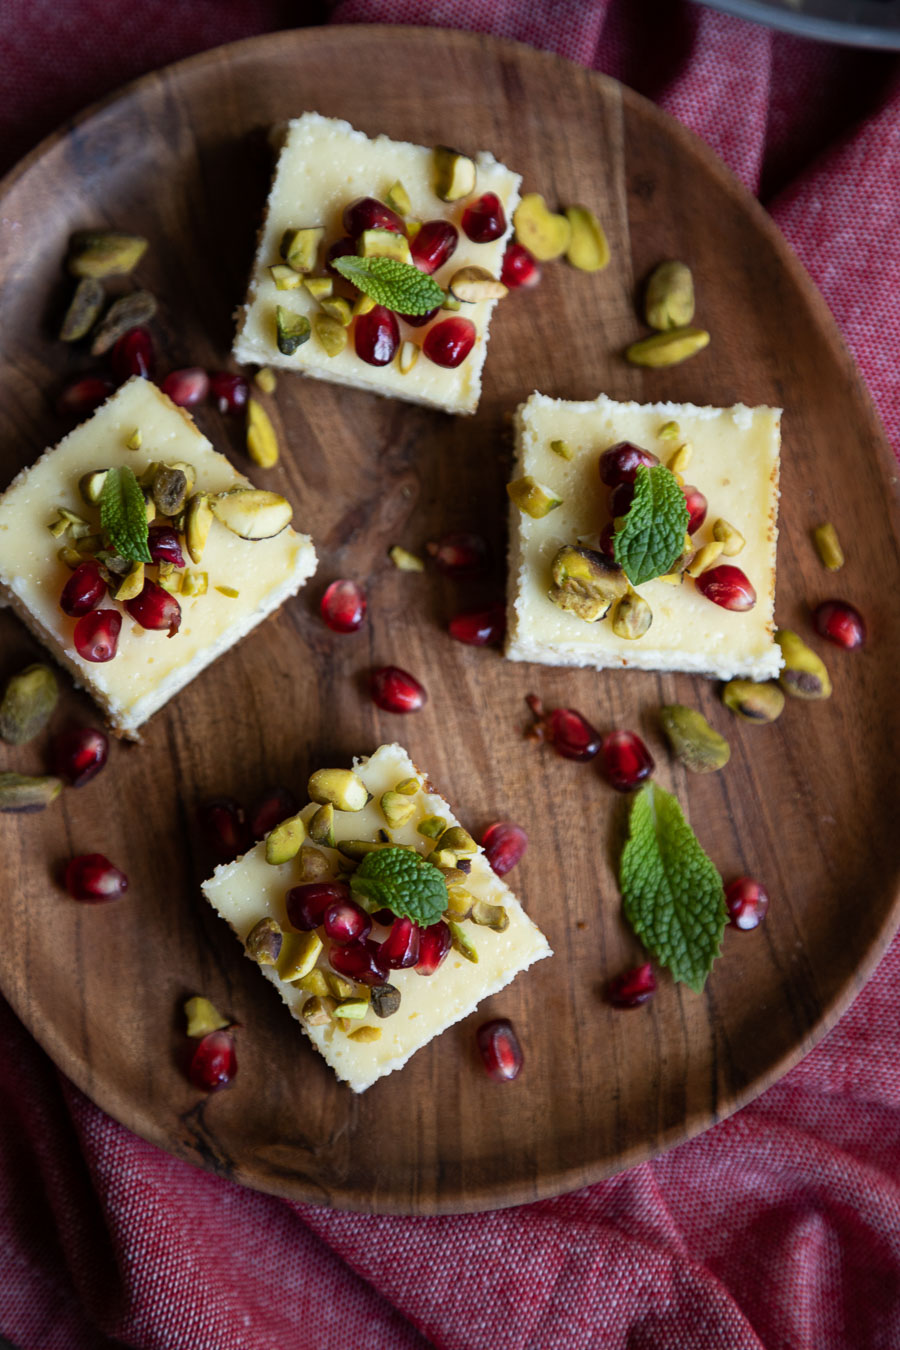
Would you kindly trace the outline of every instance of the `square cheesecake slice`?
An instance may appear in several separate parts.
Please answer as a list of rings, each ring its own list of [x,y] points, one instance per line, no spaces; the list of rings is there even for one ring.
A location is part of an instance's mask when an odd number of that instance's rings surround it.
[[[529,475],[562,503],[538,519],[511,505],[507,656],[513,660],[576,666],[694,672],[726,680],[738,676],[763,681],[778,674],[783,659],[774,638],[774,613],[781,409],[738,405],[720,408],[668,403],[645,405],[617,402],[603,395],[590,402],[568,402],[534,393],[516,412],[516,479]],[[692,537],[695,551],[712,541],[716,521],[726,522],[735,533],[717,563],[742,570],[757,594],[752,608],[737,612],[710,601],[688,574],[669,582],[656,578],[636,588],[652,610],[652,623],[640,638],[621,637],[612,629],[612,614],[591,622],[551,601],[553,562],[563,545],[602,550],[601,531],[611,519],[610,490],[601,480],[598,465],[601,453],[624,441],[648,451],[664,464],[683,443],[690,457],[684,476],[708,499],[707,517]]]
[[[359,1093],[404,1064],[416,1052],[538,960],[552,954],[546,940],[507,885],[492,870],[480,847],[460,855],[468,875],[446,871],[447,903],[459,918],[453,944],[433,973],[424,974],[414,967],[386,969],[367,983],[347,977],[342,947],[335,958],[344,975],[329,962],[335,947],[323,929],[299,933],[289,923],[287,893],[312,877],[346,881],[353,864],[340,849],[359,856],[359,841],[372,847],[387,828],[392,845],[415,849],[420,856],[428,856],[437,847],[433,829],[458,827],[456,817],[398,744],[382,745],[371,757],[354,760],[353,780],[343,773],[365,805],[359,810],[335,810],[333,825],[335,848],[306,839],[295,858],[280,864],[267,862],[265,840],[234,863],[219,866],[202,888],[207,899],[234,930],[251,959],[259,959],[253,930],[283,934],[275,964],[259,965],[337,1077]],[[390,826],[381,804],[384,795],[400,786],[398,811],[409,818]],[[318,833],[313,819],[319,808],[312,803],[300,814],[313,835]],[[374,920],[369,941],[382,942],[391,929]],[[356,1002],[355,1017],[347,1020],[340,1014],[347,1001]],[[432,829],[430,836],[418,831],[425,820]],[[439,861],[446,866],[454,861],[444,852]],[[381,992],[386,984],[395,991],[386,998]],[[388,918],[370,901],[378,919]],[[449,944],[450,932],[442,933],[442,942]],[[475,917],[460,917],[469,909]]]
[[[184,686],[301,588],[317,567],[311,539],[283,523],[291,511],[285,499],[273,538],[243,538],[214,518],[207,517],[208,535],[197,564],[190,558],[183,533],[177,538],[186,567],[146,566],[145,582],[169,591],[181,612],[176,633],[145,628],[109,593],[100,602],[99,609],[111,612],[119,629],[115,654],[110,660],[85,660],[74,644],[77,619],[64,613],[59,603],[72,568],[94,556],[101,546],[100,507],[86,500],[78,484],[86,474],[127,466],[144,483],[154,474],[153,465],[180,465],[191,494],[220,494],[253,487],[221,454],[216,452],[188,416],[149,381],[133,377],[89,418],[20,474],[0,498],[0,592],[32,632],[101,706],[114,732],[135,740],[140,727]],[[176,526],[181,522],[161,514],[155,521],[159,527]],[[110,589],[117,589],[124,578],[109,570]],[[102,566],[116,566],[100,552]],[[166,603],[159,591],[151,591],[158,603]]]
[[[456,315],[441,309],[426,323],[395,319],[395,336],[377,353],[379,365],[363,359],[365,319],[354,319],[341,350],[341,336],[336,329],[326,348],[314,320],[324,312],[314,292],[329,306],[335,297],[359,298],[352,285],[326,271],[328,249],[345,239],[348,250],[383,251],[376,234],[349,240],[342,220],[346,208],[366,197],[384,203],[398,183],[406,197],[394,214],[394,223],[412,242],[419,224],[440,235],[439,221],[451,226],[457,237],[452,253],[433,271],[433,279],[446,290],[451,279],[461,268],[476,267],[499,279],[521,178],[483,151],[474,158],[474,183],[464,197],[448,202],[437,196],[435,150],[381,136],[371,139],[344,122],[308,112],[288,124],[267,204],[245,305],[239,310],[234,355],[238,361],[280,367],[313,377],[463,414],[474,413],[478,403],[494,298],[462,303]],[[438,365],[426,355],[439,325],[462,318],[474,324],[474,346],[456,366]],[[487,242],[473,242],[460,225],[465,208],[486,193],[496,194],[503,211],[502,232]],[[311,337],[289,355],[278,349],[276,315],[278,305],[291,317],[300,316],[313,322]],[[281,255],[281,241],[288,230],[305,230],[313,251],[298,262],[306,272],[292,276]],[[279,267],[291,289],[280,289],[270,270]],[[405,237],[394,233],[393,244],[400,240],[403,261],[409,261]],[[327,294],[329,278],[333,281],[334,295]]]

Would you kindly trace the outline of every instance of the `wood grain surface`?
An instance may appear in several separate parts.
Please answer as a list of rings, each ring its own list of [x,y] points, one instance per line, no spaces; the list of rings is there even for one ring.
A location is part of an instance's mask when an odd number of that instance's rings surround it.
[[[807,1051],[857,991],[897,925],[898,559],[895,465],[864,389],[823,302],[764,213],[707,149],[676,123],[616,83],[547,55],[465,33],[348,27],[273,35],[208,54],[142,80],[47,141],[3,184],[0,217],[0,462],[4,483],[66,429],[53,410],[58,387],[90,361],[53,340],[65,288],[59,264],[72,228],[107,223],[148,235],[153,243],[139,274],[163,305],[156,329],[161,368],[225,365],[269,176],[264,128],[310,107],[371,133],[492,150],[552,202],[582,201],[599,212],[611,241],[612,266],[592,277],[552,264],[536,292],[513,294],[495,314],[481,411],[468,420],[283,376],[274,401],[286,454],[277,469],[254,477],[290,497],[320,551],[320,572],[305,592],[195,682],[148,726],[142,746],[114,745],[105,773],[40,816],[0,818],[3,882],[0,986],[21,1018],[69,1077],[117,1120],[180,1157],[268,1192],[355,1210],[430,1214],[520,1203],[582,1185],[687,1138],[750,1099]],[[532,668],[451,642],[444,629],[451,613],[502,594],[509,411],[535,388],[556,396],[776,403],[785,408],[777,619],[809,635],[809,606],[834,592],[860,605],[870,625],[870,645],[856,654],[827,650],[835,696],[824,706],[792,702],[772,727],[739,725],[720,704],[716,685],[699,678]],[[399,738],[475,832],[499,817],[525,824],[532,847],[510,879],[557,952],[481,1009],[516,1022],[527,1065],[514,1085],[492,1084],[476,1063],[471,1017],[360,1098],[338,1084],[198,892],[211,864],[195,834],[193,809],[207,795],[228,791],[248,801],[274,782],[303,790],[308,771]],[[663,979],[656,999],[638,1012],[614,1012],[601,1000],[603,982],[641,957],[621,917],[614,867],[628,804],[604,785],[595,766],[574,764],[521,739],[527,692],[579,709],[600,728],[639,729],[723,875],[759,874],[773,896],[766,925],[751,933],[730,932],[703,997]],[[634,308],[637,282],[661,257],[683,257],[696,274],[699,320],[714,335],[708,351],[670,372],[632,370],[616,353],[643,332]],[[184,1078],[183,997],[202,992],[238,1022],[239,1075],[230,1090],[201,1099]],[[482,530],[494,546],[494,572],[478,583],[397,573],[386,557],[394,542],[414,549],[448,528]],[[670,763],[654,710],[670,700],[695,704],[729,737],[734,755],[724,773],[690,777]],[[59,864],[72,852],[105,851],[132,879],[128,897],[111,906],[78,906],[58,886]],[[428,685],[428,707],[406,719],[378,712],[365,693],[368,670],[388,661],[410,669]],[[340,575],[368,582],[369,624],[356,636],[329,633],[316,612],[325,584]],[[808,541],[811,526],[834,520],[850,559],[838,578],[823,572]],[[10,613],[0,614],[0,677],[40,654]],[[197,422],[244,469],[241,424],[203,407]],[[53,729],[97,713],[68,682]],[[40,770],[45,740],[3,755],[4,767]],[[356,71],[402,72],[373,86]]]

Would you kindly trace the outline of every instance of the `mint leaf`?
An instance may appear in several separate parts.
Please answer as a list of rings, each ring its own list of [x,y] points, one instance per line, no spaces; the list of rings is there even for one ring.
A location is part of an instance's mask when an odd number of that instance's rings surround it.
[[[442,873],[414,850],[389,846],[366,854],[350,881],[352,891],[368,900],[374,908],[387,907],[399,916],[407,916],[423,927],[435,923],[446,909],[448,901],[446,882]]]
[[[331,266],[359,290],[380,304],[397,313],[408,315],[423,315],[441,305],[446,297],[444,291],[436,282],[413,265],[388,257],[359,257],[347,255],[333,261]]]
[[[641,789],[633,803],[629,822],[630,832],[620,863],[620,881],[625,915],[644,945],[657,960],[670,968],[675,979],[684,982],[697,993],[701,992],[713,962],[718,955],[727,916],[722,879],[699,843],[676,798],[651,782]]]
[[[643,465],[638,468],[635,480],[635,495],[622,527],[614,536],[615,560],[620,563],[632,585],[636,586],[669,572],[683,551],[684,538],[690,518],[683,493],[673,473],[663,465],[649,467]]]
[[[153,562],[148,547],[148,525],[143,492],[131,468],[125,465],[120,468],[112,468],[107,471],[100,499],[101,526],[113,549],[120,557],[131,561],[148,563]]]

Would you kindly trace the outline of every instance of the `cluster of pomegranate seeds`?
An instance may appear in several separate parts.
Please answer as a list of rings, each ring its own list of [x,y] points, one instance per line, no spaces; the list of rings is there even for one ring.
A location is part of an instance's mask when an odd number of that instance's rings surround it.
[[[467,645],[480,646],[499,644],[505,635],[506,621],[505,606],[498,602],[483,610],[462,612],[454,616],[449,622],[448,631],[453,638]]]
[[[252,837],[256,840],[261,839],[284,820],[296,814],[299,809],[299,803],[295,795],[287,788],[277,786],[270,789],[257,800],[250,813],[249,826]]]
[[[487,543],[483,537],[477,534],[464,532],[449,532],[435,541],[429,541],[426,545],[426,550],[439,570],[447,575],[458,577],[473,575],[484,570],[487,566],[489,558],[489,551]]]
[[[507,246],[503,260],[500,280],[510,289],[535,287],[541,279],[541,270],[540,265],[530,252],[520,244],[513,242]]]
[[[613,731],[603,738],[600,747],[600,761],[604,777],[615,790],[622,792],[634,792],[651,774],[656,764],[642,739],[630,730]]]
[[[205,370],[199,367],[190,367],[171,372],[161,383],[160,388],[177,406],[184,407],[194,406],[204,401],[210,390],[210,380]]]
[[[192,1085],[199,1090],[209,1092],[225,1087],[237,1074],[237,1062],[234,1039],[229,1031],[221,1029],[210,1032],[199,1040],[191,1058],[188,1073]]]
[[[72,787],[81,787],[100,772],[107,762],[109,743],[105,733],[93,727],[77,727],[65,730],[54,737],[51,747],[51,764],[54,775],[66,779]]]
[[[333,902],[324,912],[322,922],[326,935],[340,946],[346,946],[353,942],[365,940],[371,931],[372,921],[367,912],[356,902],[348,899]]]
[[[462,363],[472,350],[476,336],[475,325],[471,320],[457,316],[453,316],[436,324],[430,328],[425,337],[422,349],[425,355],[434,363],[444,368],[456,368]]]
[[[179,568],[184,567],[185,563],[178,534],[174,529],[168,526],[151,526],[148,532],[148,547],[152,560],[156,563],[170,563]]]
[[[142,627],[149,630],[167,630],[170,638],[177,633],[181,622],[181,607],[176,597],[148,578],[145,582],[139,595],[125,602],[125,607],[129,615]]]
[[[457,248],[458,240],[458,231],[451,222],[443,220],[433,220],[424,223],[411,242],[410,247],[413,262],[419,270],[426,274],[431,275],[447,262]]]
[[[60,597],[60,607],[67,616],[80,617],[89,613],[97,608],[105,597],[107,592],[107,586],[101,575],[99,565],[96,561],[91,560],[83,562],[73,570],[64,587]]]
[[[449,954],[452,943],[450,930],[444,920],[440,920],[420,931],[419,954],[415,968],[417,973],[423,976],[432,976]]]
[[[657,986],[651,963],[640,966],[629,970],[611,980],[607,985],[606,994],[607,1001],[616,1008],[625,1009],[638,1007],[648,1001],[656,990]]]
[[[477,1030],[476,1037],[478,1047],[484,1067],[489,1076],[496,1081],[501,1082],[514,1080],[521,1071],[524,1059],[520,1044],[510,1021],[504,1018],[497,1018],[482,1024]]]
[[[652,453],[629,442],[620,442],[601,453],[598,463],[599,474],[602,482],[608,487],[615,488],[622,484],[633,484],[639,467],[652,467],[659,464],[658,458]]]
[[[368,313],[359,315],[354,322],[354,343],[356,354],[368,364],[378,367],[388,365],[393,359],[400,344],[400,334],[397,316],[384,306],[375,305]]]
[[[373,671],[370,684],[373,701],[384,711],[401,714],[411,713],[421,709],[427,700],[427,692],[422,684],[411,674],[395,666],[384,666]]]
[[[203,836],[214,854],[223,862],[231,861],[246,851],[252,842],[243,807],[232,797],[220,796],[207,800],[197,808],[197,821]]]
[[[352,943],[344,947],[337,946],[332,948],[329,954],[329,961],[335,971],[345,977],[371,986],[384,983],[389,969],[381,959],[381,945],[370,939],[364,941]]]
[[[493,242],[504,234],[507,227],[506,215],[502,203],[496,194],[489,192],[484,194],[466,208],[462,218],[462,229],[473,242],[480,243]]]
[[[364,231],[374,229],[384,229],[402,235],[406,235],[406,227],[401,217],[392,209],[374,197],[364,197],[356,200],[344,208],[342,222],[346,234],[354,242]]]
[[[211,373],[209,377],[209,391],[220,413],[237,415],[245,412],[249,396],[249,384],[245,377],[235,373],[221,371]]]
[[[687,532],[692,535],[702,527],[707,515],[708,505],[707,498],[699,489],[691,485],[685,485],[682,489],[689,514]]]
[[[323,594],[320,604],[321,615],[326,625],[332,630],[339,633],[348,633],[357,631],[364,623],[367,607],[366,596],[361,586],[349,579],[340,579],[331,583]]]
[[[701,573],[695,580],[695,584],[704,596],[716,604],[729,610],[742,612],[751,609],[756,603],[756,591],[742,569],[730,564],[721,564]]]
[[[744,876],[736,879],[725,887],[725,900],[729,915],[729,923],[742,930],[751,930],[760,924],[765,917],[769,903],[769,896],[762,884],[752,878]]]
[[[74,899],[90,904],[118,899],[128,889],[128,877],[100,853],[74,856],[67,865],[65,876],[66,888]]]
[[[866,628],[864,620],[858,610],[847,602],[836,600],[827,600],[818,605],[813,613],[813,623],[818,633],[833,643],[847,650],[853,650],[862,646],[866,639]]]
[[[517,865],[523,856],[528,846],[528,838],[526,832],[519,826],[511,822],[495,822],[485,829],[481,842],[488,862],[498,876],[504,876]]]
[[[152,378],[155,367],[155,354],[153,340],[149,330],[144,327],[136,327],[123,334],[115,343],[110,354],[111,365],[115,378],[121,383],[132,377]]]
[[[61,416],[83,419],[97,409],[114,391],[114,383],[104,376],[94,375],[87,375],[72,381],[63,388],[57,400],[57,409]]]
[[[96,663],[103,663],[115,658],[122,619],[118,611],[106,609],[99,609],[81,617],[76,624],[73,635],[74,645],[78,653],[83,659]]]
[[[292,888],[288,893],[286,899],[287,916],[292,926],[301,931],[312,931],[322,924],[325,913],[330,907],[351,902],[352,898],[349,886],[342,882],[329,881],[306,883]]]

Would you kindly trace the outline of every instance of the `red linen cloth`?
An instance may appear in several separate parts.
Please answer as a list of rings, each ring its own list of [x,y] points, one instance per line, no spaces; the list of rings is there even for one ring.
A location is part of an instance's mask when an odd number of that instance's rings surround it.
[[[899,940],[849,1014],[800,1066],[739,1115],[654,1162],[570,1196],[508,1212],[444,1219],[368,1218],[291,1205],[233,1186],[174,1161],[109,1120],[60,1076],[0,1000],[0,1331],[24,1350],[91,1350],[116,1344],[150,1350],[330,1350],[355,1345],[381,1350],[595,1350],[896,1350],[900,1343],[900,1078],[895,1047],[900,1005]],[[823,291],[868,381],[896,449],[900,445],[900,63],[895,57],[808,44],[674,0],[345,0],[332,11],[337,22],[388,20],[474,28],[520,39],[605,70],[645,92],[707,140],[753,190],[762,192],[779,224]],[[146,0],[139,6],[92,0],[69,7],[44,0],[6,0],[0,12],[0,146],[9,163],[65,115],[144,70],[232,38],[317,19],[321,10],[269,0]]]

